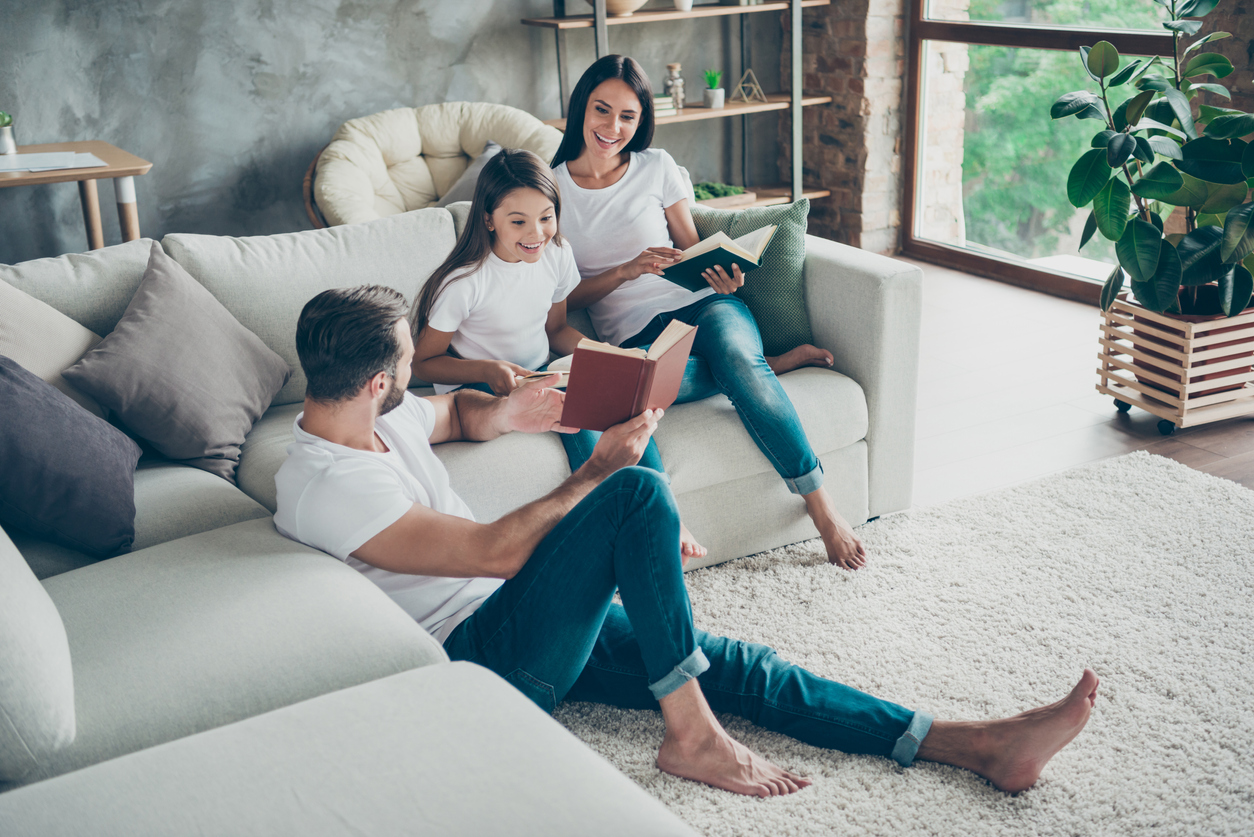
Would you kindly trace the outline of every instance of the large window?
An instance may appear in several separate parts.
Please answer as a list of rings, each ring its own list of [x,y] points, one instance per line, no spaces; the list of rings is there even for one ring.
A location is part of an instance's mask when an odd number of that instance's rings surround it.
[[[1068,203],[1065,186],[1069,169],[1094,132],[1088,122],[1049,119],[1049,107],[1060,94],[1092,85],[1080,62],[1078,47],[1108,39],[1125,55],[1170,53],[1171,37],[1160,25],[1167,13],[1153,0],[914,0],[910,44],[906,252],[917,257],[1076,298],[1093,299],[1114,262],[1113,246],[1098,235],[1079,252],[1077,248],[1086,216]]]

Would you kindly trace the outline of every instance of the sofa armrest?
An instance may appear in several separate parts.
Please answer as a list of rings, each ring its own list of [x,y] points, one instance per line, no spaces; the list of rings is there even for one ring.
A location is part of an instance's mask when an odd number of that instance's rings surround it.
[[[864,390],[869,411],[868,445],[869,513],[872,517],[909,508],[912,500],[915,421],[922,294],[922,271],[916,266],[807,234],[807,253],[804,271],[805,292],[812,331],[817,345],[834,353],[834,368],[858,382]]]

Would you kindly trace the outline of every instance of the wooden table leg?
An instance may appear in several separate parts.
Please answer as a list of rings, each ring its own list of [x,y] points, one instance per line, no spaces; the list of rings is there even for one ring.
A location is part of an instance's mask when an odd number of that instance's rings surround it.
[[[114,179],[115,193],[123,242],[135,241],[140,237],[139,220],[133,177],[127,176]]]
[[[95,250],[103,248],[104,244],[96,181],[89,179],[78,181],[78,183],[89,249]]]

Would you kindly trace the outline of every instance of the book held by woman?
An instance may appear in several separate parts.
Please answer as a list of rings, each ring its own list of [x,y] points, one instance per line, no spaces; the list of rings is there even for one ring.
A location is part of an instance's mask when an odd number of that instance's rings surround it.
[[[710,286],[702,275],[705,270],[721,265],[730,274],[733,264],[739,265],[743,274],[747,273],[758,266],[761,258],[776,229],[776,225],[768,225],[734,239],[719,231],[683,251],[680,260],[663,271],[662,277],[688,290],[697,291]]]

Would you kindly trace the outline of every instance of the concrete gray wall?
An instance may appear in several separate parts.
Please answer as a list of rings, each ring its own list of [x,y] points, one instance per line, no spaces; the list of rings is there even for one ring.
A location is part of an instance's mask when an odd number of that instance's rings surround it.
[[[343,120],[391,108],[460,100],[506,103],[547,119],[560,115],[553,31],[521,26],[518,19],[552,15],[549,0],[4,0],[0,12],[0,109],[12,113],[18,144],[102,139],[153,162],[152,172],[135,180],[143,235],[158,238],[170,232],[250,235],[307,229],[300,184],[309,162]],[[84,250],[87,246],[76,186],[71,183],[0,189],[0,264]],[[700,97],[700,70],[712,66],[733,73],[738,68],[738,22],[724,19],[610,28],[611,49],[640,59],[660,93],[667,61],[683,61],[689,91]],[[719,120],[658,128],[654,144],[668,149],[696,178],[739,182],[739,121]],[[750,15],[751,62],[767,91],[779,89],[780,16],[769,13]],[[752,178],[774,181],[776,114],[751,116]],[[574,78],[595,58],[589,29],[568,35]],[[121,241],[110,183],[99,184],[107,245]],[[571,13],[583,13],[584,3],[568,0]]]

